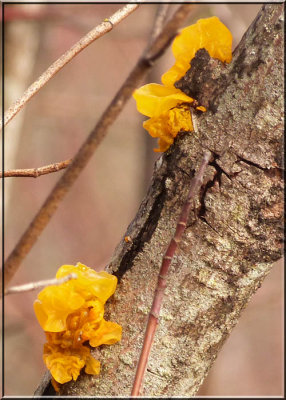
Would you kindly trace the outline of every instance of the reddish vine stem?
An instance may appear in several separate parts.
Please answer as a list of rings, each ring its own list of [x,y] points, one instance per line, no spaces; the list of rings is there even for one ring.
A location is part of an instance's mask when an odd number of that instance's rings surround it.
[[[179,218],[175,233],[170,242],[162,261],[162,264],[159,272],[158,279],[153,301],[146,328],[142,350],[138,363],[135,377],[131,394],[131,396],[138,396],[140,391],[144,376],[148,360],[158,323],[158,320],[163,299],[164,292],[167,285],[166,281],[168,270],[177,247],[181,240],[182,235],[185,229],[192,201],[199,188],[201,187],[205,170],[211,158],[211,152],[205,152],[199,169],[191,181],[189,193]]]

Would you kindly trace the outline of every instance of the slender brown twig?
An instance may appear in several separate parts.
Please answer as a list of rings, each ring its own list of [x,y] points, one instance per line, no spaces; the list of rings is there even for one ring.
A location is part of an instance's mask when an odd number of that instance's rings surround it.
[[[147,49],[137,63],[107,108],[90,134],[77,153],[72,162],[54,187],[39,211],[34,218],[7,259],[4,268],[4,281],[6,286],[15,273],[24,257],[27,255],[41,233],[44,229],[55,212],[58,206],[92,156],[94,152],[104,138],[110,125],[113,123],[136,88],[155,60],[161,56],[176,33],[177,30],[188,15],[192,8],[192,4],[181,5],[164,27],[161,33]]]
[[[211,158],[211,153],[208,151],[204,153],[202,161],[198,171],[191,181],[189,193],[186,202],[183,207],[176,229],[175,233],[169,245],[163,258],[161,267],[159,272],[158,279],[153,301],[146,328],[142,350],[138,363],[132,390],[131,396],[138,396],[140,391],[144,376],[150,352],[157,326],[161,307],[163,299],[164,291],[167,285],[166,281],[168,270],[177,247],[181,240],[182,235],[185,229],[192,201],[199,188],[201,187],[205,170]]]
[[[6,295],[25,292],[32,291],[41,288],[53,285],[60,285],[72,279],[77,279],[78,277],[76,273],[71,273],[60,279],[52,279],[39,281],[21,285],[17,286],[10,287],[10,288],[6,290],[4,294]]]
[[[72,160],[70,159],[71,160],[67,160],[60,162],[41,167],[29,169],[21,169],[9,170],[2,172],[0,172],[0,178],[13,177],[31,177],[36,178],[42,175],[43,175],[59,171],[60,170],[67,168],[70,164]]]
[[[152,43],[160,33],[161,32],[166,19],[170,4],[159,4],[156,11],[155,19],[150,37],[149,44],[150,46]]]
[[[127,4],[116,12],[110,18],[106,19],[100,24],[94,28],[83,37],[68,50],[47,69],[24,93],[4,114],[4,127],[13,118],[34,95],[60,70],[79,53],[97,39],[110,31],[124,19],[138,8],[140,4]],[[2,120],[0,123],[0,130],[2,127]]]

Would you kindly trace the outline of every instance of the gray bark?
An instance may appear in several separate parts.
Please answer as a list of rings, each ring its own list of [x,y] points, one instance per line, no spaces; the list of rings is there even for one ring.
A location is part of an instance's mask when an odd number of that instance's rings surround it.
[[[92,351],[101,362],[102,368],[100,376],[81,375],[77,381],[64,384],[60,395],[129,396],[142,343],[146,323],[163,254],[174,232],[180,211],[188,192],[190,179],[199,165],[205,148],[209,148],[216,156],[207,169],[202,190],[195,200],[182,241],[171,265],[167,290],[141,394],[147,396],[191,396],[196,394],[224,342],[237,322],[243,309],[271,269],[272,263],[281,257],[282,245],[283,184],[282,179],[283,92],[283,4],[270,4],[263,7],[235,50],[232,63],[226,66],[217,61],[210,60],[200,51],[191,70],[179,84],[183,90],[192,94],[197,90],[197,99],[209,109],[206,113],[194,115],[195,132],[180,134],[175,143],[156,163],[150,188],[126,234],[131,237],[132,242],[120,241],[108,269],[120,278],[117,291],[107,306],[107,318],[123,325],[123,336],[120,343]]]

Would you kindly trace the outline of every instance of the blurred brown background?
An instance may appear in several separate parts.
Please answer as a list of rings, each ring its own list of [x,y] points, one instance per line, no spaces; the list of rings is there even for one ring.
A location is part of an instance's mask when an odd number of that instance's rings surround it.
[[[159,155],[151,150],[157,144],[142,128],[143,117],[136,110],[135,101],[131,99],[80,177],[21,266],[11,284],[15,285],[54,277],[59,265],[81,262],[99,270],[104,268],[136,212],[149,184],[154,162]],[[88,47],[50,81],[5,128],[5,169],[38,167],[72,158],[89,133],[135,63],[147,42],[157,5],[145,4],[109,33]],[[199,394],[204,396],[283,395],[283,343],[282,262],[277,264],[253,299],[220,354]],[[47,4],[14,5],[5,4],[5,110],[9,107],[42,72],[82,36],[119,8],[116,4],[55,5]],[[33,302],[38,292],[10,295],[5,300],[5,395],[32,395],[45,369],[42,359],[42,347],[45,339],[33,313]],[[7,257],[59,178],[61,172],[36,178],[6,178],[5,183],[5,256]],[[216,15],[228,26],[234,37],[233,50],[262,5],[210,5],[194,5],[193,13],[185,25],[195,22],[198,18]],[[147,82],[160,82],[160,76],[174,63],[170,48],[147,78]]]

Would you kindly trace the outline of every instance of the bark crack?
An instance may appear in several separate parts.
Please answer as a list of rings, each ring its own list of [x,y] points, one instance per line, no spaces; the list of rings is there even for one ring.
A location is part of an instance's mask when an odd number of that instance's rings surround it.
[[[220,156],[214,153],[214,159],[208,164],[213,167],[214,167],[216,171],[213,178],[206,183],[201,189],[200,196],[200,203],[201,205],[198,213],[198,217],[202,220],[209,224],[206,220],[205,218],[206,210],[205,200],[207,192],[214,186],[217,181],[220,188],[222,184],[221,179],[222,174],[226,175],[229,180],[231,180],[231,176],[220,166],[218,165],[216,161],[219,157]]]
[[[266,168],[265,168],[254,162],[250,160],[246,159],[242,157],[237,154],[235,155],[238,157],[238,161],[237,159],[236,163],[243,162],[247,164],[247,165],[254,166],[254,167],[264,171],[268,169]]]
[[[221,235],[220,234],[209,222],[205,217],[206,216],[199,216],[200,219],[205,223],[217,234],[221,237],[223,236]]]
[[[152,371],[148,368],[147,367],[146,371],[151,374],[159,378],[160,379],[164,380],[164,378],[160,375]]]
[[[165,175],[161,182],[160,186],[160,190],[161,189],[152,206],[152,208],[147,218],[140,231],[136,237],[132,239],[132,244],[130,249],[126,252],[122,258],[118,269],[113,273],[118,279],[118,283],[125,273],[132,267],[133,261],[140,251],[142,251],[145,243],[150,241],[157,226],[165,201],[167,193],[166,191],[165,182],[167,178],[167,175]]]

